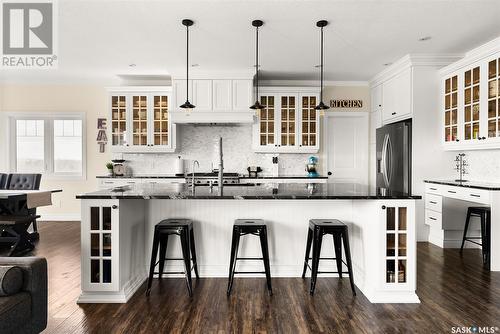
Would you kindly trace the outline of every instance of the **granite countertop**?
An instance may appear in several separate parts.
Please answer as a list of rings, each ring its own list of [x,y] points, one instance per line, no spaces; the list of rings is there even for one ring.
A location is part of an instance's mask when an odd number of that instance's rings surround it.
[[[150,175],[144,174],[146,175],[135,175],[115,176],[109,176],[99,175],[95,177],[98,178],[108,178],[121,179],[140,178],[152,178],[157,179],[161,178],[166,179],[170,179],[175,178],[175,179],[179,178],[184,179],[184,175],[178,175],[180,176],[174,175],[169,175],[165,174],[165,175],[160,174],[156,175]]]
[[[296,175],[276,176],[272,176],[264,175],[255,177],[251,177],[247,175],[240,175],[239,178],[242,179],[311,179],[309,178],[316,179],[328,179],[328,177],[326,176],[310,177],[306,175]],[[167,179],[178,178],[186,178],[182,175],[151,175],[144,174],[146,175],[136,175],[114,176],[97,175],[96,178],[112,178],[116,179],[131,178],[163,178]]]
[[[273,183],[264,185],[247,184],[243,185],[225,185],[221,194],[216,186],[212,189],[208,186],[196,186],[194,192],[187,184],[143,184],[113,188],[77,195],[77,199],[241,199],[261,199],[265,200],[272,199],[390,199],[421,199],[421,197],[397,192],[388,192],[383,189],[375,189],[366,185],[347,183],[314,184],[292,183],[279,184]]]
[[[429,183],[439,184],[446,185],[462,187],[479,189],[492,190],[500,190],[500,183],[481,182],[479,181],[463,181],[463,182],[452,180],[424,180],[424,182]]]

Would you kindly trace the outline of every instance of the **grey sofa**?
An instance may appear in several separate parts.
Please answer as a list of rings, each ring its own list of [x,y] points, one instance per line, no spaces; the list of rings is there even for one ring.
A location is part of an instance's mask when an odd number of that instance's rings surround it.
[[[47,327],[48,303],[48,298],[47,263],[46,259],[37,257],[22,257],[18,258],[8,257],[0,257],[0,266],[19,266],[22,270],[22,274],[23,284],[20,292],[9,296],[0,296],[0,333],[39,333]]]

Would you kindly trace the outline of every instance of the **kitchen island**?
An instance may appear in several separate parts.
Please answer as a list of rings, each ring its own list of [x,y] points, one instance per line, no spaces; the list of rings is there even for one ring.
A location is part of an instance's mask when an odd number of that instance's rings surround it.
[[[416,244],[415,201],[422,197],[403,193],[392,193],[370,188],[364,185],[345,183],[323,184],[270,184],[256,185],[248,184],[225,186],[220,192],[217,187],[201,186],[193,188],[181,183],[175,184],[143,184],[102,190],[77,196],[81,201],[82,216],[81,233],[81,293],[78,303],[126,302],[146,280],[152,244],[154,225],[166,218],[188,218],[193,220],[200,277],[227,277],[229,265],[232,225],[236,218],[259,218],[268,221],[268,233],[272,277],[301,277],[309,219],[316,218],[340,219],[349,226],[350,241],[355,285],[373,303],[419,303],[416,293]],[[243,257],[261,256],[257,238],[242,238],[239,255]],[[240,271],[261,271],[261,261],[247,261],[238,264]],[[333,241],[325,236],[322,248],[322,257],[333,257]],[[167,257],[180,257],[180,246],[177,239],[168,245]],[[320,271],[334,271],[335,263],[325,260],[320,263]],[[167,261],[166,270],[182,271],[183,267]],[[318,284],[329,284],[320,280]]]

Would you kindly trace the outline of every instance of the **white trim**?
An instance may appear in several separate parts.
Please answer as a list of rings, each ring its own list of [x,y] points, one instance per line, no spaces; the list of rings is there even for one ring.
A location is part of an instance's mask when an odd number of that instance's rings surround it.
[[[405,69],[412,66],[426,66],[439,68],[450,64],[462,58],[463,54],[408,54],[400,59],[384,70],[375,75],[370,81],[370,86],[374,87],[396,75]]]
[[[48,213],[50,214],[41,214],[41,218],[37,220],[42,221],[71,221],[80,222],[81,220],[81,214],[79,213],[68,213],[56,214],[52,214]]]
[[[125,284],[123,289],[117,292],[105,292],[101,291],[97,292],[86,291],[81,293],[77,300],[77,304],[84,303],[126,303],[142,285],[147,279],[147,274],[146,275],[146,271],[130,280]]]
[[[443,68],[439,72],[440,76],[446,76],[451,73],[457,71],[462,68],[470,65],[474,63],[478,62],[495,54],[496,53],[500,52],[500,37],[499,37],[467,52],[463,58]]]
[[[114,86],[110,87],[106,87],[105,89],[109,92],[145,92],[149,93],[154,92],[163,93],[172,91],[172,86]]]
[[[16,172],[16,150],[17,146],[16,139],[16,120],[44,120],[44,153],[45,167],[43,173],[45,179],[54,180],[87,180],[87,137],[86,116],[86,112],[69,112],[47,111],[35,111],[31,112],[23,111],[21,112],[9,111],[4,113],[7,118],[7,126],[8,160],[7,164],[11,172]],[[81,120],[82,124],[82,175],[58,173],[54,173],[53,158],[53,120]]]
[[[269,80],[261,80],[260,83],[263,86],[277,86],[292,87],[296,86],[307,87],[313,87],[319,90],[319,85],[317,80],[275,80],[271,79]],[[335,86],[358,87],[369,87],[369,81],[324,81],[324,87]]]

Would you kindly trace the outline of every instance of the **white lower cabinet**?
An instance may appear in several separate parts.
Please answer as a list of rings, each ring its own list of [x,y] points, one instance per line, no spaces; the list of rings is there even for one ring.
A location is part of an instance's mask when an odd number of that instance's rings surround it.
[[[416,241],[414,215],[414,201],[411,206],[408,201],[391,201],[381,205],[381,221],[384,225],[383,230],[383,244],[381,257],[383,260],[382,267],[384,269],[381,275],[382,287],[386,291],[401,290],[415,291],[416,285],[416,248],[415,250]]]
[[[116,178],[109,177],[111,178],[98,178],[98,185],[99,189],[106,189],[125,186],[132,186],[138,184],[160,184],[181,183],[185,183],[185,177],[173,178]]]
[[[147,277],[146,268],[142,265],[144,261],[144,202],[136,200],[100,199],[86,199],[81,202],[81,293],[77,303],[89,303],[112,302],[123,303],[127,301]]]

